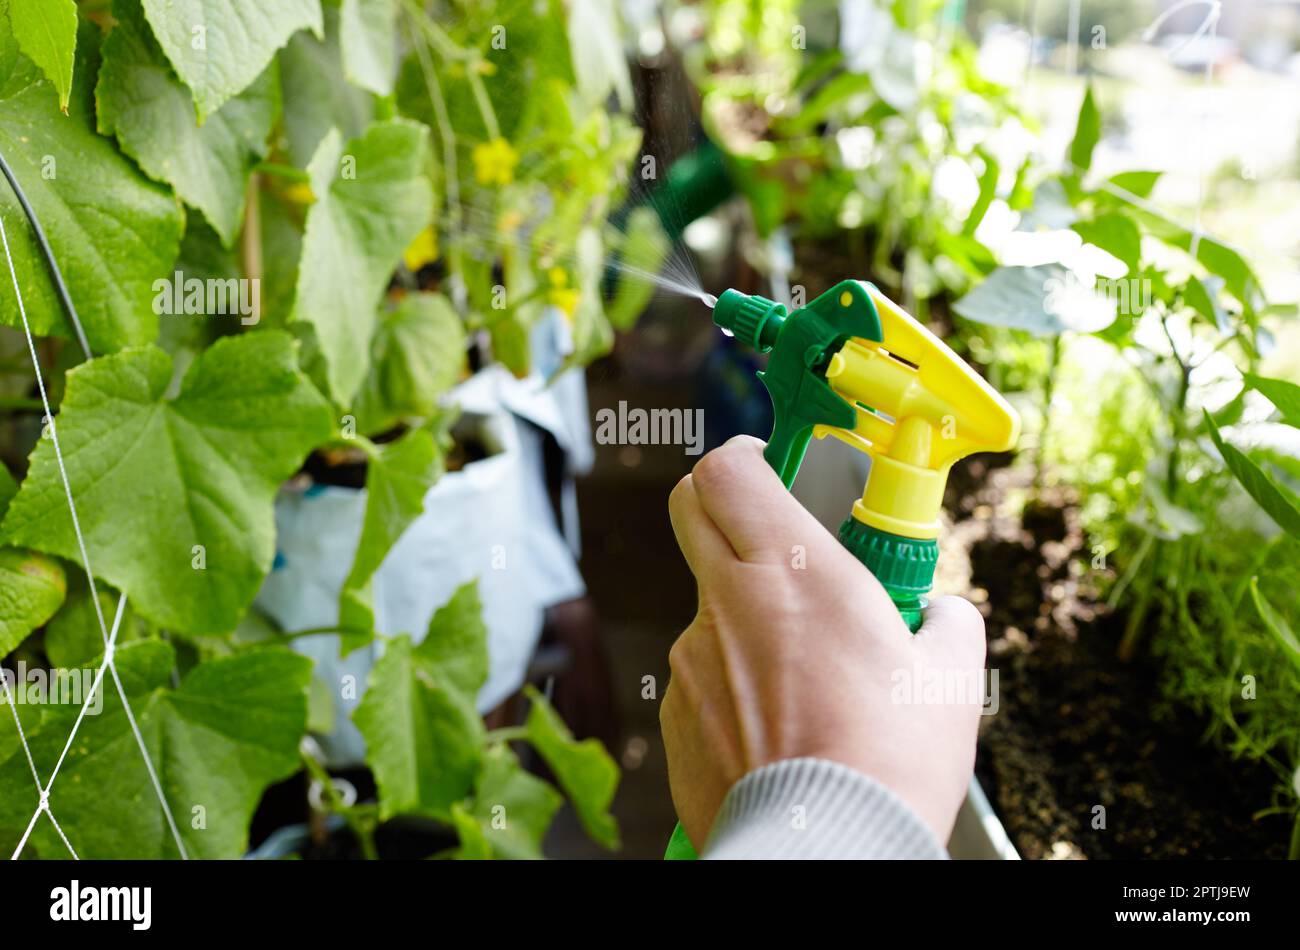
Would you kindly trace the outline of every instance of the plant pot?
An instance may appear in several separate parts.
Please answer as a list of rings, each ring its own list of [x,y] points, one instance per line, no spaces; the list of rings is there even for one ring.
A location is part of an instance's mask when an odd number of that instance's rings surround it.
[[[372,579],[376,631],[386,635],[409,634],[421,641],[434,610],[461,584],[477,578],[491,661],[489,677],[476,702],[481,713],[493,709],[521,686],[541,633],[544,608],[586,592],[571,551],[549,512],[541,462],[541,434],[535,426],[561,425],[554,395],[536,378],[518,381],[501,367],[488,367],[455,389],[449,397],[488,454],[442,477],[426,494],[423,513],[404,531]],[[337,623],[339,594],[350,569],[367,503],[364,489],[315,484],[305,490],[285,489],[277,502],[277,563],[258,596],[257,606],[286,631],[317,629]],[[341,659],[337,634],[296,637],[293,647],[311,658],[333,701],[333,728],[319,740],[330,767],[360,766],[364,760],[364,741],[350,719],[384,643],[379,639]],[[574,440],[566,431],[560,444],[564,447]],[[525,411],[534,426],[520,422]]]
[[[972,777],[966,798],[958,814],[948,845],[949,855],[955,860],[1020,860],[1020,856],[1011,842],[1002,823],[990,804],[977,778]]]

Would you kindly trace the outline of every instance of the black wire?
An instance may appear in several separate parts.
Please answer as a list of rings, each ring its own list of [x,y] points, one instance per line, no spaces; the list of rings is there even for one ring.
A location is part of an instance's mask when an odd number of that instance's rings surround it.
[[[36,214],[2,153],[0,153],[0,171],[7,180],[27,218],[50,271],[58,295],[75,331],[79,343],[87,360],[93,359],[93,355],[60,269]]]

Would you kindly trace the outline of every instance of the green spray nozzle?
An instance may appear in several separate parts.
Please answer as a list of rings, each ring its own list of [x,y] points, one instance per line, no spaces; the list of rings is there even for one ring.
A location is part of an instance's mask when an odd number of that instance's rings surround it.
[[[758,295],[747,295],[733,289],[728,289],[717,299],[713,313],[714,323],[743,343],[763,354],[770,351],[775,344],[787,315],[786,306]]]
[[[764,456],[788,488],[793,484],[816,426],[851,429],[855,420],[855,407],[830,388],[825,373],[832,356],[852,337],[881,340],[881,323],[874,304],[862,282],[845,280],[791,315],[784,306],[761,296],[743,294],[733,289],[722,293],[714,309],[714,322],[742,342],[763,353],[771,353],[767,369],[758,374],[771,396],[774,413],[774,427]]]

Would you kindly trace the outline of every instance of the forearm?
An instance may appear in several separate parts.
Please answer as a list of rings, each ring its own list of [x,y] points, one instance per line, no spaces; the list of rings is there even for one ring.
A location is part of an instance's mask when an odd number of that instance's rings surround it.
[[[713,829],[701,856],[707,859],[945,859],[948,854],[916,813],[884,785],[846,766],[825,759],[799,758],[772,763],[747,774],[730,790],[714,822]]]

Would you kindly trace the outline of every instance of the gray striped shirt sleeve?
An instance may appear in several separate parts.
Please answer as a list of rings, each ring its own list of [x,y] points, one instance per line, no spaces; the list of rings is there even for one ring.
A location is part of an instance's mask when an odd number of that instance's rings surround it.
[[[894,793],[872,778],[838,763],[818,758],[796,758],[769,764],[746,775],[728,792],[701,856],[707,859],[942,859],[948,855],[919,816]]]

